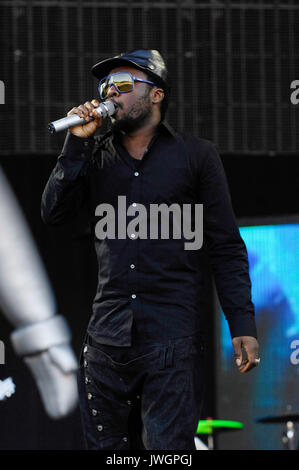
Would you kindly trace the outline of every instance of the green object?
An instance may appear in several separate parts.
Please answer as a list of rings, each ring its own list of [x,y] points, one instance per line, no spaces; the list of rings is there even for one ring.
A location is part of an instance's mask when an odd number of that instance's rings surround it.
[[[242,429],[244,425],[240,422],[227,420],[220,420],[208,419],[206,420],[200,420],[198,423],[196,434],[211,434],[215,431],[226,430],[233,430]]]

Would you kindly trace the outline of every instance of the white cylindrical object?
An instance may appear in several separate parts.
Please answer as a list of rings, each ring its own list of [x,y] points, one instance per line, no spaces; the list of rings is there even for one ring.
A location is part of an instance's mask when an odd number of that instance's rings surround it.
[[[12,325],[18,327],[45,320],[52,316],[56,313],[56,301],[49,282],[48,277],[21,209],[7,181],[4,173],[0,170],[0,218],[1,222],[0,241],[0,298],[1,308]]]
[[[68,116],[50,123],[49,122],[48,128],[51,133],[59,132],[67,129],[71,127],[82,124],[86,124],[94,119],[92,117],[88,122],[83,118],[79,117],[78,115],[74,114],[75,115]],[[105,118],[114,114],[115,110],[115,105],[110,101],[106,101],[108,102],[101,103],[96,110],[101,117]]]
[[[46,350],[54,346],[66,343],[71,340],[71,333],[67,323],[64,317],[59,315],[54,315],[54,316],[44,321],[27,325],[12,332],[11,339],[15,352],[21,356],[36,354]]]

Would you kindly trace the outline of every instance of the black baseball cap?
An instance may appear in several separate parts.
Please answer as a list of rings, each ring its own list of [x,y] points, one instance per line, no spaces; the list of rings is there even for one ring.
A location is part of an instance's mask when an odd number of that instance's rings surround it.
[[[162,88],[167,94],[171,91],[168,82],[168,72],[164,61],[158,50],[148,50],[140,49],[122,53],[114,57],[104,59],[93,66],[91,71],[94,76],[100,80],[104,77],[108,75],[111,70],[119,66],[129,65],[148,74],[157,85]]]

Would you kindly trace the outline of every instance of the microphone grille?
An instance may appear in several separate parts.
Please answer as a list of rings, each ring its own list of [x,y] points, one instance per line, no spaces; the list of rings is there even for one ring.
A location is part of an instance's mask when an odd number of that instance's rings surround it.
[[[111,101],[108,101],[104,103],[103,104],[107,110],[107,114],[110,116],[114,114],[115,110],[115,106],[114,105]]]

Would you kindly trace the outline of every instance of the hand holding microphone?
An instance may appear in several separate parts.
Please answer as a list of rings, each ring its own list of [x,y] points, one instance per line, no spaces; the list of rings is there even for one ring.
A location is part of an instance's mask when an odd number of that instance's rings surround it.
[[[85,122],[70,128],[70,132],[77,136],[81,137],[86,138],[94,134],[97,128],[102,126],[102,118],[100,114],[96,110],[100,104],[98,100],[95,99],[90,102],[88,101],[82,104],[77,107],[72,108],[67,114],[67,116],[77,115],[78,117],[83,118]]]
[[[60,119],[49,124],[49,129],[51,133],[56,132],[70,128],[70,132],[77,136],[84,138],[87,138],[94,134],[97,128],[102,126],[102,122],[103,118],[113,115],[115,111],[115,105],[110,101],[101,103],[95,99],[90,102],[88,101],[81,105],[73,108],[68,112],[67,117]]]

